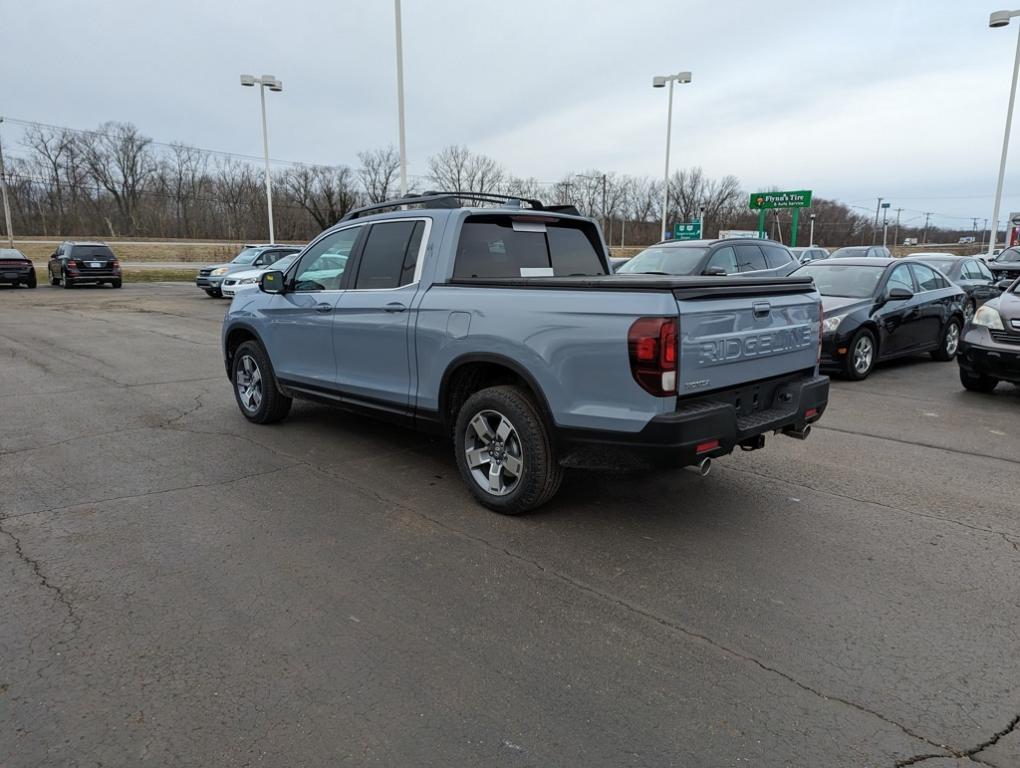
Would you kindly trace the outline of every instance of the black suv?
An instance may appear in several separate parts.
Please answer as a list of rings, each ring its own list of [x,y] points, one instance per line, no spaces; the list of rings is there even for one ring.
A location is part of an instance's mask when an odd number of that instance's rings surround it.
[[[122,287],[122,277],[119,261],[107,245],[100,242],[85,242],[65,241],[59,245],[50,258],[48,265],[48,273],[51,285],[61,285],[65,288],[71,288],[76,284],[91,283],[99,284],[108,283],[115,288]]]

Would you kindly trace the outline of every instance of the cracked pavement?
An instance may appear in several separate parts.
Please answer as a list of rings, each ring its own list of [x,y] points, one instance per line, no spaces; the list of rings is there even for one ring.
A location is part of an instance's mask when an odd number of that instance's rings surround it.
[[[765,450],[719,460],[707,479],[682,471],[643,475],[573,473],[551,505],[524,519],[502,518],[473,505],[444,443],[313,404],[297,403],[288,421],[271,427],[250,426],[238,413],[220,359],[218,330],[225,306],[187,285],[127,285],[121,290],[0,290],[0,478],[0,766],[480,765],[521,766],[1020,766],[1020,496],[1020,388],[1002,386],[990,397],[963,392],[954,366],[919,359],[884,367],[863,384],[834,383],[829,411],[808,442],[771,438]]]

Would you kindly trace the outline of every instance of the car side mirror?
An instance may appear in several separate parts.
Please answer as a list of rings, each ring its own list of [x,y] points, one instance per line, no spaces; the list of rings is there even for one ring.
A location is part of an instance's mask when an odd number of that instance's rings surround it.
[[[263,273],[259,278],[259,287],[262,292],[269,294],[282,294],[284,291],[284,273],[278,270],[274,270]]]
[[[807,264],[812,260],[810,256],[806,255],[800,257],[799,262],[802,265]]]
[[[995,283],[995,287],[1001,291],[1005,291],[1012,285],[1013,281],[1008,279],[1003,279]]]
[[[728,274],[724,268],[716,266],[710,266],[704,270],[703,274],[707,276],[725,276]]]
[[[886,296],[888,300],[908,300],[914,297],[914,292],[904,288],[895,287],[889,290]]]

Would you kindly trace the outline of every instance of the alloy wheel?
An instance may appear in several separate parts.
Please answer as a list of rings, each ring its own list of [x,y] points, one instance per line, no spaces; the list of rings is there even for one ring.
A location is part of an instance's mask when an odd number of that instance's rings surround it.
[[[854,370],[859,374],[865,374],[871,367],[874,355],[874,345],[869,336],[861,336],[855,345],[853,351],[853,362]]]
[[[960,328],[956,321],[951,322],[946,332],[945,347],[945,351],[947,355],[952,356],[956,354],[959,344],[960,332]]]
[[[524,453],[522,443],[515,427],[504,415],[492,410],[482,410],[469,421],[466,431],[464,447],[467,464],[473,479],[481,489],[492,495],[503,496],[513,492],[519,484],[523,473]]]
[[[253,413],[257,411],[262,401],[263,393],[263,384],[262,375],[257,362],[252,356],[246,354],[239,360],[236,370],[236,386],[240,402],[246,410]]]

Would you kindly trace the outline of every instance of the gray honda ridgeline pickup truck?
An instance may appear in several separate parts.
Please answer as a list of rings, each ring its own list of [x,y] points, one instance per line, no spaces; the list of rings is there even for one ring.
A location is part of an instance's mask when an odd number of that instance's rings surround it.
[[[769,431],[804,439],[827,405],[829,381],[818,373],[820,298],[810,279],[612,275],[599,226],[567,206],[544,206],[538,201],[465,193],[425,193],[354,210],[311,242],[288,270],[263,273],[258,289],[238,293],[224,319],[222,339],[226,367],[242,415],[261,425],[285,418],[295,397],[331,403],[453,438],[456,461],[464,481],[478,502],[498,512],[515,515],[542,505],[558,491],[564,467],[708,466],[711,458],[763,447]],[[483,207],[461,207],[461,201],[487,204]]]

